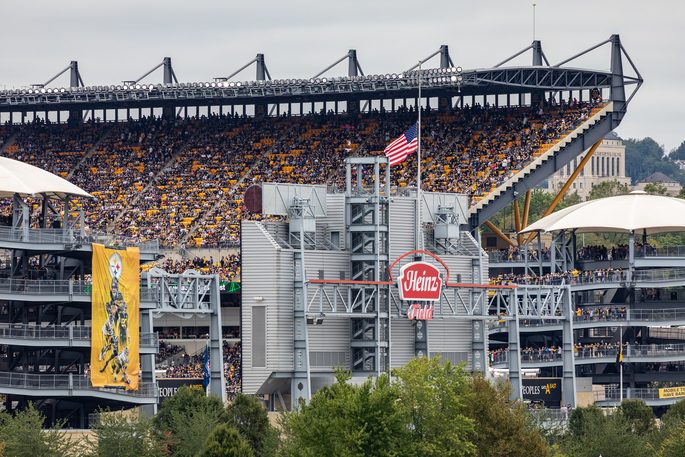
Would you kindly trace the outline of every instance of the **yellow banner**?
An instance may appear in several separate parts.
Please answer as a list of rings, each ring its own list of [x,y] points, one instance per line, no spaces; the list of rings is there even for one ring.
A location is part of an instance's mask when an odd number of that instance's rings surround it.
[[[92,270],[93,274],[92,301],[92,324],[90,377],[92,385],[96,387],[124,387],[129,390],[137,390],[140,370],[139,355],[140,254],[138,248],[128,248],[124,250],[107,249],[103,245],[93,244]]]
[[[659,398],[662,399],[685,397],[685,386],[678,386],[680,387],[664,388],[659,388]]]

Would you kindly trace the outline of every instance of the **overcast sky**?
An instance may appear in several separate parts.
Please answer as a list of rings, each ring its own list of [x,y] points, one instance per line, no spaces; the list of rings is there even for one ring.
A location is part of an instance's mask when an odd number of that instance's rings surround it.
[[[273,78],[310,77],[354,47],[365,74],[399,72],[447,43],[454,63],[467,69],[489,67],[531,43],[533,35],[532,1],[516,0],[417,0],[219,1],[197,0],[0,0],[0,53],[3,63],[0,69],[0,87],[17,87],[46,80],[73,60],[78,60],[85,84],[110,84],[139,77],[166,56],[170,56],[179,81],[203,81],[233,72],[260,52],[265,53],[267,66]],[[651,136],[670,150],[685,140],[685,92],[682,81],[685,73],[685,41],[682,30],[685,19],[685,3],[678,0],[661,1],[613,0],[536,0],[536,35],[552,65],[617,33],[646,81],[634,100],[617,132],[624,138]],[[609,46],[579,61],[578,66],[609,70]],[[240,80],[255,79],[253,68],[236,77]],[[331,76],[346,74],[346,66],[330,71]],[[151,81],[162,81],[160,73],[149,76]],[[516,62],[529,65],[530,54]],[[68,85],[67,76],[54,85]]]

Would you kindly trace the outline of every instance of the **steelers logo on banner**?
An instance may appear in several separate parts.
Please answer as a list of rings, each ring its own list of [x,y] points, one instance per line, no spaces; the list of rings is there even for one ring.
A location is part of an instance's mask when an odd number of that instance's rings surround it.
[[[121,257],[118,253],[113,253],[109,258],[109,264],[110,274],[112,278],[116,278],[118,280],[121,276],[123,268],[123,265]]]

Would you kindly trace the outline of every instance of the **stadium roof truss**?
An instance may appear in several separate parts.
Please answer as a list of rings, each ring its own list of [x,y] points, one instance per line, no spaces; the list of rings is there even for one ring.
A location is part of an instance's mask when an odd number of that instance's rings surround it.
[[[164,65],[164,84],[142,84],[140,79],[113,85],[83,86],[78,74],[77,87],[61,88],[34,87],[29,89],[15,89],[0,91],[0,112],[12,112],[130,108],[287,103],[363,100],[373,98],[412,98],[416,96],[420,79],[424,97],[438,97],[527,93],[533,91],[557,91],[607,89],[636,85],[635,89],[626,102],[630,101],[642,82],[642,77],[620,42],[618,35],[612,37],[555,65],[542,66],[542,62],[549,63],[538,41],[491,68],[462,71],[454,66],[445,46],[421,61],[422,63],[440,53],[440,68],[418,70],[413,67],[407,71],[389,74],[363,75],[354,49],[314,77],[306,79],[266,79],[262,77],[255,81],[229,82],[227,78],[219,78],[212,82],[177,83],[169,57],[145,75]],[[611,72],[562,66],[608,43],[612,43]],[[529,49],[533,49],[533,66],[501,67]],[[327,78],[320,75],[348,58],[348,76]],[[266,73],[263,54],[259,55],[236,73],[253,63],[257,63],[258,77]],[[624,75],[620,61],[624,55],[636,76]]]

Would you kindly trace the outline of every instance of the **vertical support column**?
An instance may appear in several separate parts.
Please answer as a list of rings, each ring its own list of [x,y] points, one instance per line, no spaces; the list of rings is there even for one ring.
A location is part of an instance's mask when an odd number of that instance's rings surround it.
[[[472,322],[472,372],[485,372],[487,364],[487,332],[484,331],[484,320],[473,319]]]
[[[294,287],[294,373],[291,382],[291,410],[297,410],[302,402],[306,403],[311,399],[311,393],[309,360],[308,331],[306,317],[306,300],[307,295],[306,288],[303,249],[304,243],[300,243],[301,249],[294,252],[294,270],[295,274]]]
[[[414,325],[415,335],[415,357],[429,357],[428,346],[428,340],[427,321],[421,320],[416,320]]]
[[[519,320],[518,313],[518,297],[515,289],[512,289],[513,302],[509,305],[515,314],[512,320],[508,322],[509,328],[508,338],[509,348],[508,355],[509,375],[509,379],[511,387],[510,400],[517,400],[522,399],[521,361],[520,346]]]
[[[612,80],[610,94],[610,98],[613,103],[614,113],[621,119],[625,112],[625,101],[626,103],[622,63],[622,52],[620,39],[619,35],[615,34],[610,37],[611,45],[611,68]]]
[[[573,316],[574,316],[572,295],[570,286],[566,286],[563,290],[563,308],[562,335],[563,355],[562,400],[563,404],[570,404],[574,409],[576,405],[576,387],[575,364],[574,346],[573,323]]]
[[[358,76],[358,66],[359,68],[357,57],[356,50],[351,48],[348,52],[348,77],[354,77]]]
[[[264,54],[262,53],[258,53],[255,58],[256,70],[256,80],[260,81],[264,81],[266,78],[266,70]]]
[[[256,73],[256,78],[258,81],[262,81],[266,80],[266,72],[267,74],[265,63],[264,54],[260,53],[256,55],[255,61]],[[269,112],[267,103],[259,103],[255,105],[255,117],[264,117],[268,116]]]
[[[15,230],[20,231],[23,240],[28,241],[30,224],[30,213],[28,204],[23,200],[19,194],[14,194],[13,199],[13,218],[12,225]]]
[[[542,66],[543,62],[542,61],[542,52],[541,41],[539,40],[534,40],[531,45],[533,53],[532,60],[532,65],[535,66]]]
[[[635,232],[631,231],[629,235],[628,256],[629,266],[627,279],[629,283],[633,281],[635,270]]]
[[[485,326],[485,320],[489,310],[487,308],[487,292],[476,290],[471,290],[471,299],[479,301],[476,305],[474,314],[480,314],[483,320],[472,320],[472,371],[485,373],[487,368],[488,336]],[[476,230],[476,239],[478,247],[478,257],[472,261],[472,284],[484,283],[488,280],[484,273],[483,264],[483,253],[481,235],[480,230]]]
[[[77,88],[82,86],[82,82],[78,68],[78,61],[70,61],[70,88]],[[81,110],[70,110],[69,113],[68,120],[71,124],[71,122],[81,122],[83,117]]]
[[[210,306],[211,312],[210,317],[209,340],[210,364],[210,377],[209,394],[215,395],[224,400],[226,393],[226,382],[224,376],[223,365],[222,329],[221,318],[220,295],[219,276],[213,274],[210,283]],[[199,282],[199,279],[194,280]]]
[[[140,357],[141,361],[142,381],[145,383],[152,383],[156,382],[155,369],[155,354],[141,354]],[[152,312],[148,309],[141,310],[141,317],[140,324],[142,333],[153,333],[154,329]],[[143,414],[150,417],[157,413],[157,404],[151,405],[143,405],[142,410]]]
[[[542,250],[541,233],[542,232],[538,231],[537,236],[537,246],[538,254],[537,252],[538,260],[538,273],[539,277],[543,277],[543,265]]]

